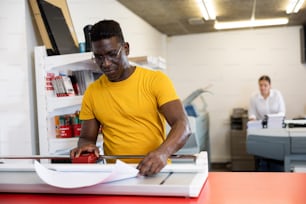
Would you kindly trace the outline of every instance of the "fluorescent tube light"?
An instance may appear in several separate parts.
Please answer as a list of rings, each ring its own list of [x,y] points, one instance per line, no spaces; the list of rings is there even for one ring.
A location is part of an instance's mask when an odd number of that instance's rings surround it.
[[[304,0],[290,0],[287,7],[286,12],[288,14],[293,13],[297,13],[300,9],[302,6],[304,2]]]
[[[232,29],[239,28],[252,27],[269,26],[276,25],[280,25],[287,24],[288,22],[288,18],[275,18],[273,19],[254,20],[242,21],[224,22],[215,22],[215,26],[214,24],[215,29]]]
[[[196,0],[197,3],[205,20],[214,20],[216,19],[216,15],[214,7],[212,3],[212,0]]]

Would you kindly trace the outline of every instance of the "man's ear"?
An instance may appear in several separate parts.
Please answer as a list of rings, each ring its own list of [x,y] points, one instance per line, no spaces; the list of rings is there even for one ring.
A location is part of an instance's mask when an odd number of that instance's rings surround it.
[[[124,51],[125,49],[126,56],[128,56],[130,51],[129,44],[130,43],[126,42],[123,44]]]

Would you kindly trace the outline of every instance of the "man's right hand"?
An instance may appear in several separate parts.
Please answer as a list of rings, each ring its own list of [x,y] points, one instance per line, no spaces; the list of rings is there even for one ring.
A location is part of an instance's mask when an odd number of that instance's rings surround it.
[[[88,152],[86,153],[91,152],[93,152],[98,158],[99,156],[99,150],[97,146],[93,144],[86,144],[88,145],[84,145],[80,147],[75,148],[70,151],[70,158],[73,159],[78,157],[83,153]]]

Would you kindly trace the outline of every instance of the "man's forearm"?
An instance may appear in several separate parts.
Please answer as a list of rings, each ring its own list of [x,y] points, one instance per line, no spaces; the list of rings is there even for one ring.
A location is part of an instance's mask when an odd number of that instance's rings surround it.
[[[100,128],[100,124],[96,119],[92,119],[90,120],[84,120],[82,123],[81,134],[78,141],[78,147],[85,146],[83,145],[94,144],[95,146],[97,138],[98,134],[99,126]]]
[[[171,129],[165,141],[164,142],[158,149],[164,152],[169,156],[173,154],[183,147],[186,142],[191,134],[191,130],[188,121],[187,117],[186,119],[179,120],[171,126]]]
[[[96,144],[96,140],[89,139],[84,137],[80,136],[78,142],[78,147],[79,147],[86,145],[91,144],[95,145]]]

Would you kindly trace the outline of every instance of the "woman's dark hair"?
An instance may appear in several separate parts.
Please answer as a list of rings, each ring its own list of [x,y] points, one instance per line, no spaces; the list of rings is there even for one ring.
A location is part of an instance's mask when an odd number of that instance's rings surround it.
[[[270,85],[271,84],[271,80],[269,76],[265,75],[264,75],[260,77],[258,81],[260,81],[258,82],[265,80],[263,81],[267,81]]]
[[[120,26],[119,23],[113,20],[102,20],[93,25],[90,32],[91,41],[96,41],[104,39],[108,39],[112,37],[117,37],[120,42],[123,43],[124,41],[124,39],[122,31]]]

